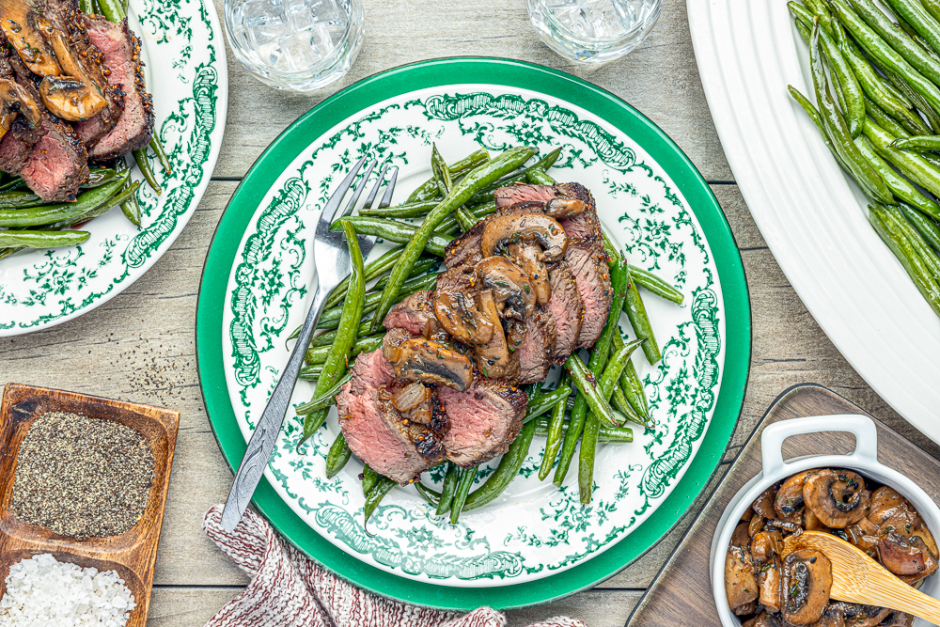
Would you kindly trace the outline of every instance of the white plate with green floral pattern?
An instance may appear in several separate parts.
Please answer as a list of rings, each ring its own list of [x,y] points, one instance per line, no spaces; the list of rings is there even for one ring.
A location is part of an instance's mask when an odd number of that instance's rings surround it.
[[[622,101],[574,77],[529,64],[495,59],[455,59],[423,62],[367,78],[321,104],[290,127],[256,163],[230,201],[207,258],[197,317],[197,344],[201,381],[210,419],[228,464],[237,467],[251,432],[288,357],[287,337],[304,317],[315,272],[309,248],[319,210],[352,164],[364,154],[401,168],[395,200],[401,200],[429,175],[430,145],[434,141],[448,160],[456,160],[482,146],[494,153],[519,144],[565,148],[551,175],[561,181],[579,181],[594,192],[602,222],[635,264],[655,271],[683,289],[687,301],[681,308],[650,295],[645,298],[664,356],[655,368],[634,356],[658,425],[654,430],[636,429],[634,444],[602,446],[596,464],[594,502],[585,508],[579,504],[575,471],[560,490],[536,477],[544,440],[536,438],[519,476],[500,499],[485,508],[464,514],[456,527],[437,517],[412,487],[392,490],[370,520],[368,534],[362,524],[361,463],[354,459],[332,480],[324,476],[325,456],[338,431],[334,414],[299,455],[294,449],[303,420],[290,414],[255,500],[256,507],[294,544],[338,574],[381,594],[424,605],[456,609],[479,606],[512,607],[542,602],[592,586],[646,552],[672,527],[704,487],[726,448],[741,406],[747,374],[750,340],[748,296],[740,259],[721,209],[704,181],[681,151],[654,125]],[[301,380],[292,399],[295,404],[309,400],[314,385]],[[440,484],[442,470],[425,473],[425,484]]]
[[[158,197],[144,181],[137,194],[142,213],[142,227],[138,230],[116,208],[81,227],[91,233],[89,240],[78,246],[46,250],[25,251],[0,260],[0,336],[17,335],[51,327],[84,314],[113,298],[144,274],[171,246],[195,211],[209,181],[220,149],[226,119],[228,82],[223,38],[214,7],[210,0],[171,0],[165,2],[132,0],[128,22],[141,40],[147,91],[152,94],[156,118],[155,132],[163,143],[172,167],[171,175],[164,171],[150,150],[150,165],[163,191]],[[135,165],[132,175],[135,181],[143,179]]]

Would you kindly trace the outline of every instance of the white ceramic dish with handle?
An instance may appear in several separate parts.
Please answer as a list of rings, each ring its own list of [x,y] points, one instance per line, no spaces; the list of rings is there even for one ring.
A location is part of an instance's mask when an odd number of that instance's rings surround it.
[[[731,610],[728,604],[724,584],[724,571],[726,551],[736,524],[758,495],[775,483],[799,472],[815,468],[843,468],[856,471],[867,480],[892,487],[911,502],[934,535],[940,528],[940,509],[920,487],[899,472],[879,462],[877,456],[878,446],[876,425],[871,419],[860,415],[836,415],[811,417],[782,421],[766,427],[761,437],[762,471],[744,486],[730,503],[718,523],[711,547],[710,576],[718,612],[724,627],[741,627],[742,622]],[[782,452],[782,445],[787,438],[797,435],[826,431],[848,432],[855,436],[856,448],[851,454],[806,456],[784,462]],[[935,598],[940,598],[940,577],[935,574],[925,579],[921,591]],[[918,618],[913,627],[924,627],[930,624]]]

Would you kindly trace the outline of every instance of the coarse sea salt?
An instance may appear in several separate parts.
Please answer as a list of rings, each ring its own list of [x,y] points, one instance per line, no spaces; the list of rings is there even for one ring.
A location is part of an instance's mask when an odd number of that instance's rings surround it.
[[[12,565],[6,580],[6,590],[0,602],[0,627],[124,627],[132,610],[136,607],[133,595],[115,571],[100,571],[57,560],[50,554],[41,554]]]

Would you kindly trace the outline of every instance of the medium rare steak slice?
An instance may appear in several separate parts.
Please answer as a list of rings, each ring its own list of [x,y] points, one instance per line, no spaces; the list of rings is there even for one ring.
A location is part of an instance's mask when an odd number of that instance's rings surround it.
[[[556,340],[556,324],[551,315],[543,310],[525,320],[525,336],[515,355],[519,362],[519,371],[518,384],[527,384],[542,381],[546,378],[552,365],[552,356]]]
[[[574,277],[584,312],[577,348],[587,348],[593,345],[599,337],[608,318],[613,296],[606,255],[596,242],[589,240],[570,241],[566,252],[565,259]]]
[[[422,290],[407,297],[390,310],[383,322],[386,329],[404,329],[414,336],[423,336],[427,338],[439,338],[444,331],[435,315],[431,291]]]
[[[352,371],[352,378],[341,390],[336,400],[340,427],[352,452],[378,473],[404,485],[411,483],[421,472],[443,461],[443,450],[437,437],[425,426],[413,424],[406,425],[390,401],[394,379],[394,372],[391,365],[384,358],[381,349],[358,357]]]
[[[555,346],[552,356],[555,363],[562,364],[577,347],[584,313],[575,279],[566,261],[561,261],[550,272],[551,298],[546,308],[554,320],[556,333]]]
[[[32,150],[33,145],[42,137],[42,131],[40,127],[31,125],[22,115],[18,115],[11,126],[0,142],[0,170],[16,175],[22,170]],[[16,81],[16,75],[12,67],[10,55],[16,53],[10,51],[6,44],[6,40],[0,32],[0,78]],[[31,95],[35,91],[30,91]]]
[[[122,24],[112,23],[102,16],[82,14],[89,41],[104,54],[104,62],[110,72],[107,77],[109,83],[124,93],[124,111],[114,127],[107,134],[100,138],[91,150],[90,157],[95,162],[108,161],[143,147],[151,141],[154,124],[152,97],[144,90],[144,84],[139,40],[128,27],[126,19]]]
[[[528,402],[528,396],[520,389],[510,386],[503,380],[479,377],[467,391],[460,392],[444,387],[438,387],[438,398],[448,418],[449,428],[443,439],[448,459],[463,467],[476,466],[504,453],[520,431]]]
[[[33,147],[18,175],[22,177],[32,191],[45,201],[62,201],[71,202],[76,200],[80,184],[88,179],[87,153],[81,140],[69,125],[43,113],[42,137]]]
[[[556,197],[556,192],[554,186],[544,185],[535,185],[517,184],[496,189],[494,195],[497,208],[500,209],[510,206],[514,204],[529,201],[537,201],[546,203]]]
[[[559,193],[568,198],[572,198],[582,201],[586,208],[579,214],[573,217],[561,219],[560,222],[570,239],[591,239],[598,242],[602,241],[601,226],[596,211],[596,203],[589,190],[578,183],[564,183],[554,186]]]

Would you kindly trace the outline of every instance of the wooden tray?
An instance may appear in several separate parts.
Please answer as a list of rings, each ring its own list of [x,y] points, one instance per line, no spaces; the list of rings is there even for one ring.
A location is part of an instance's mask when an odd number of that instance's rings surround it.
[[[627,621],[627,627],[722,627],[712,592],[709,571],[711,545],[716,526],[727,505],[745,484],[761,471],[760,435],[765,427],[781,420],[817,415],[854,414],[869,415],[854,404],[825,388],[815,385],[803,385],[790,389],[778,398],[755,429],[717,488],[638,604]],[[887,426],[874,419],[878,432],[878,457],[880,462],[911,478],[936,502],[940,502],[940,463]],[[848,454],[855,448],[854,436],[841,432],[825,432],[790,437],[783,445],[784,460],[811,454]]]
[[[133,593],[136,605],[127,622],[127,627],[146,627],[156,557],[179,424],[179,411],[112,400],[81,394],[9,383],[5,388],[0,413],[0,596],[2,596],[10,566],[22,559],[45,553],[51,553],[56,559],[102,570],[115,570]],[[155,457],[154,478],[144,514],[134,527],[121,536],[80,540],[55,534],[46,528],[18,521],[8,509],[12,497],[19,447],[35,417],[51,411],[69,412],[117,422],[135,429],[145,436]]]

